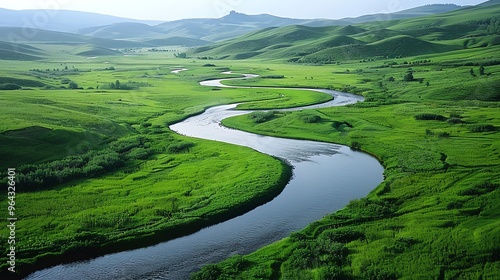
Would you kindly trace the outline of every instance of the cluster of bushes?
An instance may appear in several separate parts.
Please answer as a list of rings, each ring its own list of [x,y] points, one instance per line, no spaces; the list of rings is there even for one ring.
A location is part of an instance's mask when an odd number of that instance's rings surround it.
[[[116,141],[110,144],[108,148],[100,151],[90,151],[82,155],[74,156],[69,156],[59,160],[41,164],[30,164],[24,165],[19,168],[19,186],[24,191],[30,191],[47,189],[59,184],[76,179],[96,177],[124,166],[126,161],[147,158],[153,151],[143,136],[134,138]]]
[[[255,123],[263,123],[268,121],[272,119],[276,116],[277,112],[275,111],[268,111],[264,112],[254,112],[250,114],[249,113],[249,118]]]
[[[500,187],[500,185],[499,184],[495,184],[489,181],[485,181],[474,186],[473,187],[466,190],[460,192],[459,195],[468,196],[477,196],[489,193],[494,191]]]
[[[139,82],[129,81],[125,83],[122,83],[118,80],[115,81],[108,84],[101,85],[100,88],[103,89],[113,89],[130,90],[137,89],[141,87],[148,87],[152,86],[148,83],[144,82]]]
[[[193,144],[195,143],[184,141],[181,142],[173,143],[168,146],[167,151],[171,153],[180,153],[186,150],[190,151],[188,150],[195,145]]]
[[[489,132],[496,131],[497,129],[494,125],[486,124],[473,124],[475,125],[471,125],[468,127],[471,132]]]
[[[300,118],[304,123],[316,123],[322,120],[320,116],[308,113],[305,113],[301,115]]]
[[[266,79],[282,79],[286,77],[283,75],[267,75],[265,76],[261,76],[261,78]]]
[[[428,113],[422,113],[417,115],[416,115],[413,117],[417,120],[430,120],[445,121],[446,119],[447,118],[443,116],[438,114]]]

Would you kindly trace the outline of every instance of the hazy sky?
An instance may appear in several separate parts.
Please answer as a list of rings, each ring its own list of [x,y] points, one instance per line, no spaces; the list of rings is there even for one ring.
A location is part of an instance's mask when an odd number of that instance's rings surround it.
[[[433,3],[452,3],[460,5],[473,5],[487,1],[485,0],[353,0],[249,0],[142,0],[138,1],[116,0],[0,0],[0,8],[13,9],[54,9],[75,10],[93,12],[138,19],[162,20],[166,21],[184,18],[217,17],[222,17],[232,10],[248,14],[260,14],[265,13],[283,17],[300,18],[325,18],[336,19],[378,13],[388,13]]]

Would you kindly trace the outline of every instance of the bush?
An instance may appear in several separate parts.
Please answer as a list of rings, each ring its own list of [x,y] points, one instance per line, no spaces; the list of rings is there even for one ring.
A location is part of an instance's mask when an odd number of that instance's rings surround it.
[[[254,112],[249,115],[249,118],[253,120],[256,123],[263,123],[268,121],[274,118],[277,112],[275,111],[268,111],[266,112]]]
[[[453,117],[449,119],[448,120],[447,122],[451,124],[459,124],[463,121],[459,118]]]
[[[458,194],[462,195],[466,195],[473,196],[489,193],[499,188],[498,184],[491,183],[490,181],[486,181],[473,186],[473,187],[463,191]]]
[[[487,124],[477,124],[469,126],[469,130],[472,132],[490,132],[495,131],[497,130],[495,126]]]
[[[179,153],[189,149],[194,146],[194,143],[185,141],[181,141],[183,142],[174,143],[169,145],[167,149],[169,153]]]
[[[303,122],[308,123],[316,123],[320,121],[321,119],[321,117],[317,115],[311,114],[305,114],[300,117],[300,118]]]
[[[362,144],[356,141],[352,141],[354,142],[351,142],[350,147],[351,149],[356,150],[361,150],[362,145],[360,145]]]
[[[430,113],[421,113],[423,114],[419,114],[414,117],[417,120],[432,120],[445,121],[446,119],[447,118],[441,115]]]
[[[128,155],[128,158],[135,160],[140,159],[144,159],[148,158],[150,154],[150,150],[149,149],[141,148],[135,148],[131,150]]]
[[[260,78],[267,79],[282,79],[286,77],[283,75],[266,75],[268,76],[263,76]]]
[[[78,89],[78,84],[72,81],[70,83],[69,81],[68,88],[71,89]]]

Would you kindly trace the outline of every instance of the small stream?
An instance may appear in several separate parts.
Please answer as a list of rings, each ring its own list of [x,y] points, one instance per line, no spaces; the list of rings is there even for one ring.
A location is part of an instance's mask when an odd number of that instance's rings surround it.
[[[345,146],[311,141],[295,140],[258,135],[222,127],[219,122],[225,118],[249,113],[250,111],[233,110],[237,104],[212,107],[202,114],[171,126],[171,129],[182,135],[246,146],[261,152],[284,159],[294,167],[293,177],[282,193],[271,201],[245,214],[225,222],[208,227],[190,235],[144,248],[106,255],[92,260],[60,265],[33,273],[26,279],[79,279],[189,279],[189,274],[206,264],[219,262],[235,254],[247,254],[261,247],[281,239],[330,213],[342,208],[351,200],[365,196],[383,181],[383,168],[376,159],[364,153],[354,151]],[[344,105],[362,101],[362,97],[330,90],[316,90],[334,96],[334,100],[321,104],[294,109],[319,108]],[[229,87],[221,84],[221,80],[212,80],[199,83],[205,86]],[[245,75],[242,79],[256,77],[256,75]]]

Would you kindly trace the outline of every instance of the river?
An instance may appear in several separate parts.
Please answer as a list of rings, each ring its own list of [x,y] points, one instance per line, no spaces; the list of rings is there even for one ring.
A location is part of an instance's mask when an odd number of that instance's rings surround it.
[[[26,279],[79,279],[188,279],[190,273],[209,263],[215,263],[235,254],[247,254],[261,247],[281,239],[330,213],[342,208],[353,199],[364,197],[383,180],[383,168],[375,158],[344,146],[325,143],[263,136],[226,128],[220,125],[221,120],[228,117],[249,113],[249,111],[234,110],[236,104],[213,107],[196,116],[171,126],[171,129],[183,135],[250,147],[260,152],[282,158],[294,167],[293,177],[280,195],[271,201],[243,215],[227,221],[201,230],[193,234],[149,247],[106,255],[92,260],[60,265],[33,273]],[[330,90],[316,90],[334,96],[333,100],[322,104],[292,109],[296,110],[344,105],[362,101],[362,97]],[[205,86],[223,86],[220,80],[200,82]],[[256,75],[246,75],[242,78],[252,78]]]

